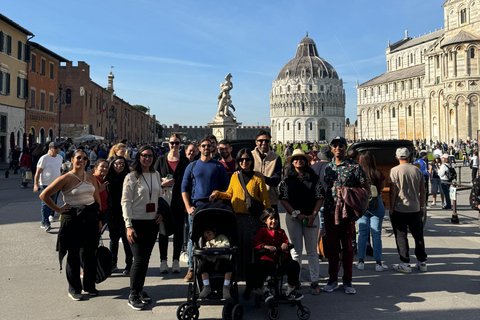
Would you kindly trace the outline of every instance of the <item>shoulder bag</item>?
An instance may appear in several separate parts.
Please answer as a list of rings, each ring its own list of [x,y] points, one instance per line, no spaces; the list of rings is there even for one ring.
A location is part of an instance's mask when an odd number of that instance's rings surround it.
[[[264,206],[262,202],[256,200],[250,196],[246,188],[246,186],[244,178],[242,173],[239,173],[237,176],[242,187],[245,193],[246,200],[247,204],[247,209],[249,213],[257,217],[259,217],[262,213],[264,209]]]

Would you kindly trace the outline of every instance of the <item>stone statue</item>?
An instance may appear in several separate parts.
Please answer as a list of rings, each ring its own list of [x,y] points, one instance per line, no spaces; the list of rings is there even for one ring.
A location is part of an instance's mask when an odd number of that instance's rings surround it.
[[[231,97],[229,93],[233,86],[232,82],[230,80],[232,76],[229,72],[225,78],[226,81],[220,84],[221,91],[218,97],[219,101],[218,100],[218,105],[219,107],[217,112],[217,116],[222,117],[227,117],[232,118],[235,122],[236,118],[233,114],[229,109],[229,108],[233,109],[234,112],[236,110],[235,109],[231,102]]]

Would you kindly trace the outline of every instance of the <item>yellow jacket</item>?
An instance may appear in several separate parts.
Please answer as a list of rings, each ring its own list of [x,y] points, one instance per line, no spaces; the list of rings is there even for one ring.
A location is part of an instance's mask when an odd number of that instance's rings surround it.
[[[234,212],[239,213],[249,214],[247,208],[247,204],[244,190],[241,185],[237,174],[232,175],[228,189],[226,192],[215,191],[218,198],[221,199],[231,200]],[[271,207],[266,185],[263,177],[259,177],[254,174],[246,186],[246,188],[250,196],[256,200],[262,202],[265,208],[266,209]]]

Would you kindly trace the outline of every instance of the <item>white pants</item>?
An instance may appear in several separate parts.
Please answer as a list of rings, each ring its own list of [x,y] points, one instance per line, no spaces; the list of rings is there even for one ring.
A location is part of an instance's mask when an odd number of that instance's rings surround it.
[[[316,217],[313,223],[316,227],[304,227],[301,221],[292,221],[291,215],[287,214],[285,220],[291,243],[295,246],[294,247],[291,252],[293,259],[299,263],[300,267],[302,267],[302,261],[303,243],[305,242],[306,253],[309,267],[311,282],[313,283],[317,283],[319,278],[319,261],[317,251],[317,246],[319,218]]]

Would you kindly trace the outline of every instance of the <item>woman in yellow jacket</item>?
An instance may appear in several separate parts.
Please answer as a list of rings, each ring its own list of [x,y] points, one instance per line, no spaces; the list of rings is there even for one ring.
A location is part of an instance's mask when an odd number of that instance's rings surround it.
[[[254,159],[250,150],[244,148],[239,151],[236,158],[237,167],[239,170],[238,174],[232,175],[227,192],[214,191],[210,197],[210,201],[214,201],[218,199],[230,200],[237,217],[238,240],[237,245],[239,249],[237,257],[238,272],[237,277],[238,280],[245,280],[246,270],[249,265],[253,262],[253,242],[255,234],[262,226],[260,220],[256,217],[250,214],[247,208],[247,198],[244,190],[240,182],[239,177],[243,178],[245,182],[246,188],[250,197],[262,203],[266,209],[271,207],[264,178],[256,175],[253,170],[254,166]]]

